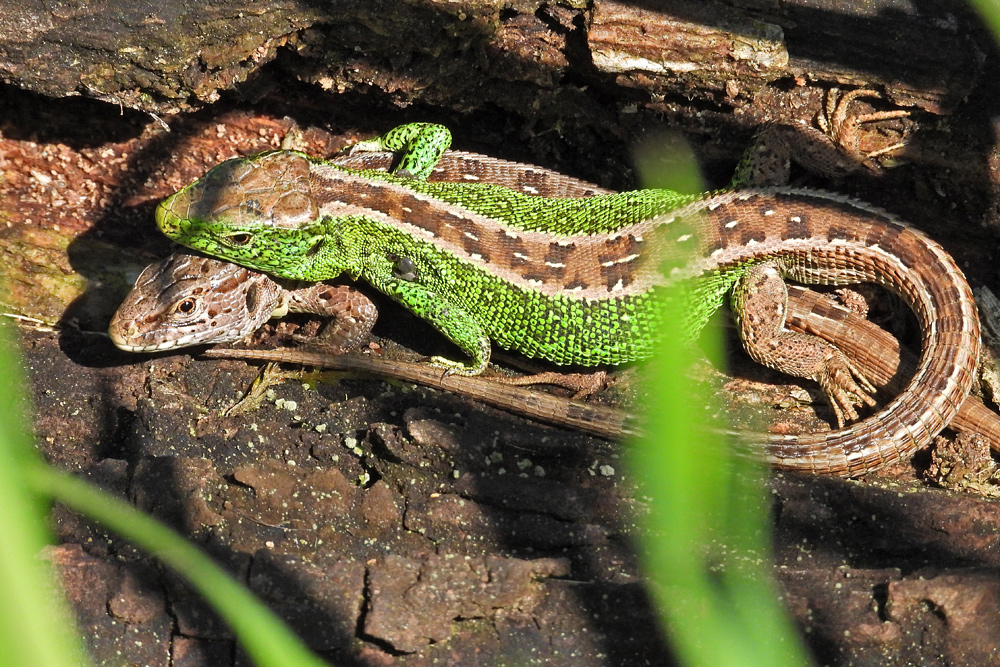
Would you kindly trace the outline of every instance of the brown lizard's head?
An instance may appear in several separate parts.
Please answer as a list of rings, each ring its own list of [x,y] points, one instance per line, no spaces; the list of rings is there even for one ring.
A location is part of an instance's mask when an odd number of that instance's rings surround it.
[[[188,253],[177,253],[145,268],[114,315],[109,326],[110,339],[120,349],[133,352],[152,352],[207,343],[221,343],[239,340],[263,324],[282,305],[281,298],[282,291],[275,282],[263,274],[257,273],[231,263]]]

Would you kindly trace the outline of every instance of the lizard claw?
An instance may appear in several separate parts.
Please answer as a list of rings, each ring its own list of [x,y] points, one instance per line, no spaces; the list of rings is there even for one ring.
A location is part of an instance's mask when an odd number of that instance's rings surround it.
[[[485,363],[481,366],[472,366],[465,364],[439,356],[435,356],[430,358],[430,364],[445,369],[442,377],[446,377],[450,375],[455,375],[472,376],[479,375],[485,367]]]
[[[871,407],[877,406],[873,395],[877,390],[865,376],[838,350],[831,350],[830,354],[825,358],[820,371],[814,377],[825,394],[837,418],[838,428],[843,428],[847,422],[857,420],[859,416],[855,406],[859,406],[863,403]]]

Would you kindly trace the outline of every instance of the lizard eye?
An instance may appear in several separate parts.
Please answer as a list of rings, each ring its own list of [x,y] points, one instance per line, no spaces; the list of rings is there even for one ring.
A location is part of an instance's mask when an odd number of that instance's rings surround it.
[[[195,299],[191,298],[185,298],[176,304],[175,311],[182,314],[189,314],[195,310],[197,303]]]
[[[238,233],[230,235],[227,239],[234,245],[240,246],[247,245],[251,240],[251,234],[243,232],[245,233]]]

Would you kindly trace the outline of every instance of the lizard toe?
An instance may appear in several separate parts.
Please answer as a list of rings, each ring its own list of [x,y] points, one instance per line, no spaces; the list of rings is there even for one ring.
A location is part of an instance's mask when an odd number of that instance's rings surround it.
[[[876,388],[867,379],[839,350],[833,350],[824,361],[821,369],[814,378],[820,386],[834,411],[839,428],[843,428],[847,422],[854,421],[860,418],[855,406],[867,405],[872,408],[877,404],[872,395],[876,392]]]

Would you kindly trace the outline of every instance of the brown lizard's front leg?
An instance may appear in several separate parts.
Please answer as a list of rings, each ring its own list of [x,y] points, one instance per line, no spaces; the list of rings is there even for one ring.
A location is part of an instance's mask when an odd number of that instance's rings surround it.
[[[292,312],[302,312],[332,317],[318,337],[296,336],[297,340],[308,342],[311,346],[334,353],[343,353],[356,347],[371,331],[378,317],[378,312],[374,303],[364,294],[352,286],[320,283],[288,291],[288,310]]]

